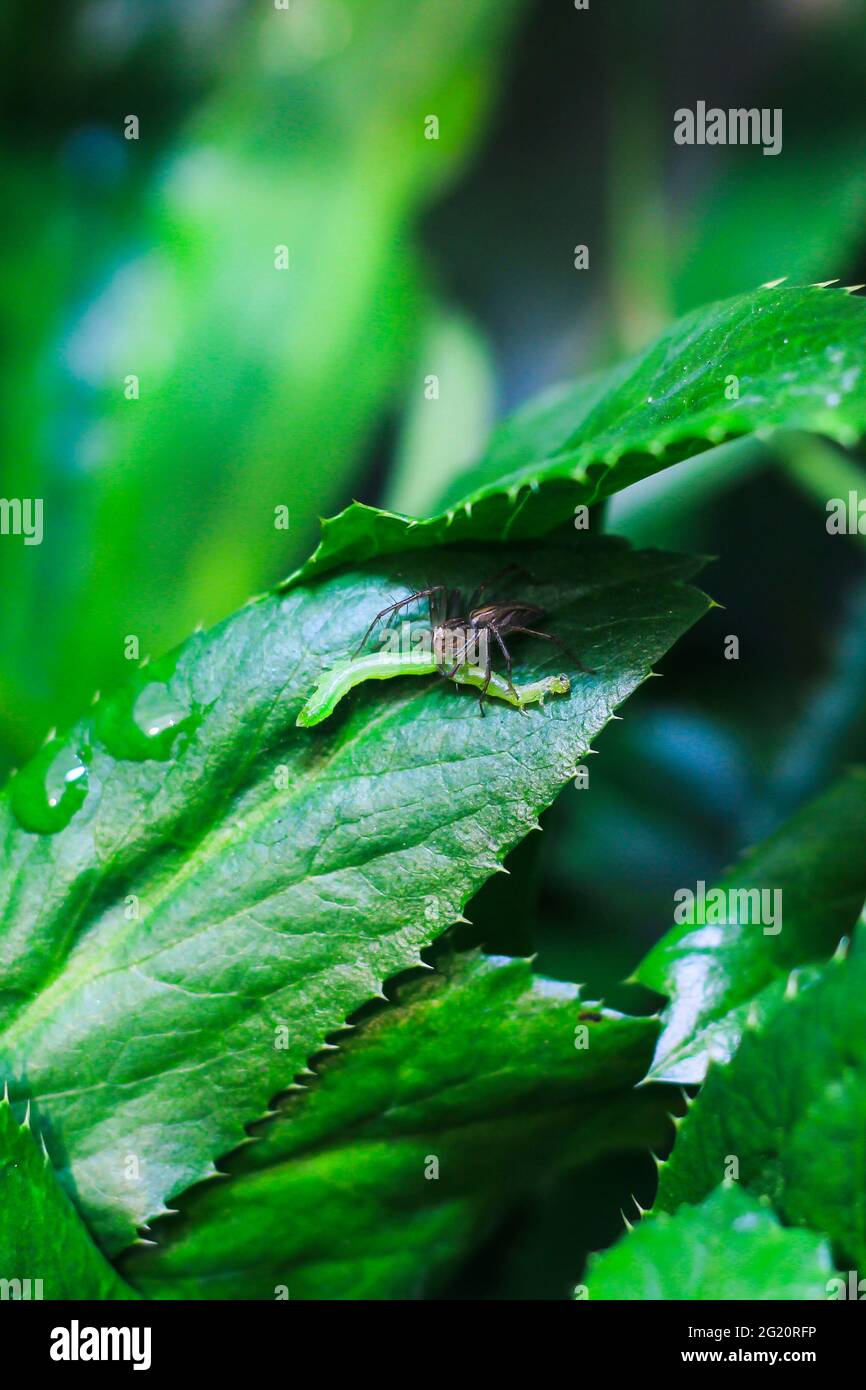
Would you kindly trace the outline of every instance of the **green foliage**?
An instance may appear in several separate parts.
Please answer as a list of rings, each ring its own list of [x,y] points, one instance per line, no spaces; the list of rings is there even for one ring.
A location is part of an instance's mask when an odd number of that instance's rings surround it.
[[[865,427],[863,304],[839,292],[765,289],[690,315],[631,362],[524,412],[498,434],[461,503],[424,522],[356,505],[328,524],[317,555],[292,579],[156,663],[45,748],[0,798],[3,931],[0,937],[0,1058],[17,1114],[32,1104],[57,1174],[101,1248],[115,1256],[184,1191],[182,1219],[161,1225],[164,1246],[128,1256],[129,1275],[155,1295],[271,1296],[278,1285],[305,1296],[401,1296],[436,1287],[521,1193],[602,1153],[664,1140],[656,1090],[629,1094],[648,1062],[656,1024],[597,1011],[584,1063],[574,1059],[575,987],[533,978],[526,964],[459,960],[367,1021],[304,1095],[292,1091],[253,1144],[228,1161],[229,1180],[200,1186],[339,1029],[450,927],[574,776],[602,728],[710,602],[687,583],[700,563],[566,526],[574,510],[724,439],[797,426],[847,440]],[[787,970],[830,951],[863,902],[862,773],[856,772],[734,871],[783,890],[786,924],[779,942],[749,930],[672,933],[641,968],[641,981],[672,995],[655,1074],[699,1077],[707,1050],[730,1057],[749,1009],[754,1024],[731,1065],[714,1073],[682,1130],[662,1179],[663,1207],[703,1198],[723,1179],[722,1158],[744,1143],[744,1181],[791,1219],[819,1225],[844,1252],[862,1249],[862,1229],[841,1217],[853,1187],[810,1166],[810,1144],[821,1125],[849,1137],[860,1106],[859,1055],[834,1034],[794,1097],[773,1074],[793,1050],[771,1030],[789,1016]],[[515,644],[517,682],[567,674],[571,691],[525,713],[493,704],[481,720],[473,695],[427,677],[360,685],[319,728],[297,728],[297,716],[325,672],[350,658],[372,617],[395,599],[437,582],[468,593],[507,563],[521,567],[520,591],[579,660],[526,638]],[[749,1213],[756,1280],[774,1240],[788,1260],[773,1289],[818,1266],[821,1252]],[[666,1243],[690,1239],[688,1222],[657,1223],[641,1241]],[[777,1114],[762,1130],[745,1122],[773,1081]],[[429,1154],[445,1163],[440,1180],[423,1178]],[[838,1027],[854,989],[834,1005]]]
[[[754,32],[769,103],[785,110],[785,158],[765,161],[753,147],[681,150],[671,171],[664,30],[636,0],[618,18],[518,0],[345,0],[287,6],[123,4],[60,7],[47,27],[19,0],[1,21],[10,52],[0,163],[9,206],[0,276],[3,497],[44,500],[44,546],[0,535],[0,766],[21,768],[0,798],[0,1082],[0,1278],[42,1278],[46,1296],[126,1298],[149,1297],[378,1297],[567,1292],[590,1251],[611,1243],[624,1194],[653,1200],[652,1152],[667,1153],[656,1210],[590,1266],[589,1298],[822,1298],[831,1269],[865,1262],[863,951],[843,948],[866,898],[866,587],[861,536],[838,540],[824,529],[827,500],[862,491],[866,395],[866,308],[850,294],[805,283],[854,270],[863,236],[862,28],[835,7],[781,8]],[[525,636],[513,644],[523,695],[558,691],[543,709],[487,708],[429,671],[371,683],[351,653],[377,608],[435,580],[469,590],[511,561],[528,571],[513,583],[592,670]],[[666,932],[625,988],[618,981],[668,920],[671,888],[699,876],[724,889],[782,892],[781,933],[731,912]],[[639,685],[709,603],[687,583],[699,564],[600,536],[603,525],[663,551],[721,554],[712,589],[725,602],[667,668],[676,680]],[[558,798],[619,706],[634,694],[628,726],[607,732],[591,791]],[[608,111],[602,141],[571,138],[574,42],[583,104]],[[651,1009],[634,981],[668,998],[661,1022],[582,1002],[584,994]],[[497,402],[521,399],[560,376],[567,384],[534,398],[483,444]],[[671,1135],[669,1079],[702,1088]],[[591,245],[594,276],[574,272],[567,227]],[[489,123],[518,20],[523,24],[505,102]],[[320,511],[362,498],[326,524],[320,550],[304,565]],[[719,634],[730,620],[747,661],[722,662]],[[186,645],[126,676],[132,656],[169,649],[196,628]],[[574,380],[576,367],[635,352],[620,365]],[[300,564],[278,590],[217,621]],[[142,138],[123,139],[131,92]],[[390,655],[375,654],[372,674],[396,676]]]
[[[82,1221],[58,1184],[46,1151],[38,1145],[27,1118],[21,1126],[16,1121],[7,1097],[0,1098],[0,1281],[4,1289],[1,1297],[60,1299],[134,1299],[138,1295],[124,1283],[94,1245]],[[18,1287],[11,1281],[22,1281]],[[9,1280],[10,1293],[5,1292]]]
[[[838,1257],[861,1264],[866,1256],[862,1122],[866,1089],[866,1022],[862,1007],[866,982],[866,954],[861,931],[849,955],[839,953],[822,971],[807,970],[801,982],[795,973],[780,1005],[746,1032],[732,1063],[711,1068],[703,1087],[680,1128],[672,1156],[661,1170],[658,1201],[663,1210],[676,1210],[682,1202],[697,1202],[721,1180],[732,1157],[737,1161],[739,1181],[756,1194],[769,1198],[784,1219],[828,1234]]]
[[[580,1001],[578,988],[533,976],[528,962],[470,956],[447,958],[439,970],[404,987],[395,1002],[359,1026],[323,1063],[308,1089],[290,1092],[256,1138],[230,1161],[230,1178],[195,1189],[183,1202],[182,1215],[159,1223],[157,1248],[133,1250],[124,1262],[125,1275],[149,1297],[273,1298],[280,1285],[294,1298],[408,1298],[436,1290],[445,1274],[529,1185],[613,1151],[647,1142],[665,1123],[657,1102],[631,1089],[645,1072],[657,1027],[653,1020],[629,1019]]]
[[[656,1079],[689,1083],[702,1081],[709,1057],[727,1061],[735,1051],[750,1011],[761,1007],[779,992],[771,986],[785,979],[792,968],[828,957],[842,937],[853,929],[866,896],[866,768],[853,768],[826,792],[735,865],[716,886],[726,893],[763,888],[781,895],[782,918],[779,931],[728,914],[723,922],[676,925],[659,941],[635,972],[636,981],[670,998],[651,1074]]]
[[[576,1295],[596,1300],[824,1300],[833,1268],[827,1243],[808,1233],[783,1228],[767,1203],[755,1199],[732,1185],[720,1186],[698,1206],[681,1206],[674,1217],[664,1212],[646,1215],[635,1229],[614,1247],[590,1261],[585,1284]]]
[[[766,438],[776,430],[813,430],[850,444],[866,430],[864,338],[866,331],[866,304],[847,294],[819,288],[766,288],[694,311],[665,331],[653,344],[622,365],[532,403],[497,431],[483,460],[453,486],[440,515],[421,521],[354,504],[324,525],[321,544],[298,575],[304,578],[341,563],[422,546],[434,546],[471,537],[494,540],[541,536],[571,518],[577,505],[593,505],[661,469],[724,442],[753,434]]]
[[[432,9],[389,0],[341,0],[340,6],[242,7],[216,44],[196,44],[196,61],[216,69],[193,113],[168,134],[157,126],[164,93],[146,101],[137,68],[126,83],[145,103],[140,141],[123,140],[120,95],[110,97],[108,121],[97,128],[50,130],[20,153],[0,152],[11,222],[0,285],[4,338],[10,345],[0,376],[0,428],[6,496],[44,498],[46,566],[39,547],[0,546],[0,587],[17,601],[0,609],[0,749],[17,761],[37,748],[49,725],[68,722],[93,696],[125,679],[124,638],[136,634],[143,653],[163,651],[276,581],[307,554],[321,514],[345,497],[394,393],[412,382],[428,310],[426,278],[410,236],[412,223],[458,172],[480,129],[521,0],[445,0]],[[71,33],[58,54],[58,81],[87,70],[95,85],[105,58]],[[144,3],[126,27],[128,44],[155,20]],[[41,29],[21,39],[22,63],[46,42]],[[439,113],[440,139],[423,138],[426,112]],[[289,531],[274,526],[277,505],[289,508]],[[289,248],[289,269],[275,270],[277,245]],[[139,377],[139,399],[124,395],[129,373]],[[77,22],[74,6],[56,27]]]
[[[372,564],[258,600],[212,631],[196,635],[165,669],[140,672],[136,685],[74,728],[62,743],[86,757],[89,792],[65,828],[44,836],[21,829],[8,797],[2,801],[4,914],[0,1055],[17,1101],[31,1099],[49,1124],[52,1159],[103,1244],[117,1250],[185,1186],[206,1176],[332,1031],[446,928],[563,787],[618,704],[646,678],[653,664],[708,605],[704,597],[684,583],[696,564],[658,553],[635,553],[613,539],[575,536],[571,544],[519,547],[509,554],[534,576],[525,593],[548,610],[550,626],[598,672],[592,676],[571,669],[572,693],[525,714],[497,706],[481,720],[475,699],[433,680],[363,686],[319,732],[295,728],[295,718],[321,672],[348,654],[392,593],[421,586],[428,555]],[[500,566],[500,556],[452,547],[438,558],[438,578],[470,589]],[[542,644],[521,651],[516,679],[570,667],[562,653]],[[129,755],[156,710],[169,711],[154,726],[154,742],[174,727],[174,742],[143,761]],[[129,1182],[122,1159],[130,1151],[141,1155],[141,1179]],[[289,1046],[277,1050],[274,1037],[285,1025]]]
[[[589,1290],[594,1297],[823,1297],[825,1293],[807,1290],[816,1247],[778,1226],[777,1217],[828,1238],[840,1268],[866,1261],[866,1214],[862,1135],[866,1109],[866,1041],[861,1003],[866,985],[866,955],[860,926],[850,955],[844,943],[827,964],[817,965],[854,926],[866,893],[862,827],[866,824],[866,774],[857,767],[752,852],[722,880],[726,889],[769,886],[781,891],[784,908],[781,933],[766,936],[759,924],[733,920],[717,925],[675,927],[635,972],[638,980],[671,996],[650,1077],[705,1082],[680,1121],[671,1158],[660,1164],[656,1208],[638,1230],[594,1263]],[[766,1206],[760,1220],[739,1221],[735,1204],[748,1203],[739,1186]],[[754,1250],[741,1239],[760,1224],[764,1237]],[[827,1284],[822,1245],[820,1286]],[[718,1184],[735,1179],[728,1193]],[[600,1293],[592,1276],[601,1272]]]

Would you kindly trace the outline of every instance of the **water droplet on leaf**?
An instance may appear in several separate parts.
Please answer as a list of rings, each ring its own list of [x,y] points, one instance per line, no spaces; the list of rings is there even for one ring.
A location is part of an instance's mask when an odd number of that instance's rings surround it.
[[[96,717],[96,731],[100,740],[115,758],[142,761],[150,759],[165,760],[171,757],[178,734],[193,732],[201,720],[201,711],[169,682],[176,662],[175,654],[137,672],[130,682],[110,700],[100,704]]]
[[[10,804],[16,818],[24,829],[32,833],[51,834],[63,829],[85,801],[88,788],[88,764],[92,755],[89,746],[83,743],[77,746],[55,739],[44,746],[32,761],[13,778],[9,785]]]

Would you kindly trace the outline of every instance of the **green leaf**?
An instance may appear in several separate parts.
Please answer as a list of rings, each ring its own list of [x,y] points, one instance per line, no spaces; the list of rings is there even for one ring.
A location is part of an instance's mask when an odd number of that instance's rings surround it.
[[[580,1002],[578,987],[534,977],[527,961],[483,957],[472,953],[401,989],[398,1003],[361,1024],[348,1042],[325,1063],[309,1090],[291,1092],[259,1138],[236,1155],[227,1181],[202,1185],[183,1200],[183,1215],[160,1223],[161,1247],[131,1251],[124,1264],[128,1279],[152,1297],[272,1298],[282,1285],[292,1298],[407,1298],[434,1291],[444,1275],[487,1231],[506,1205],[533,1183],[615,1149],[638,1147],[667,1124],[658,1105],[630,1090],[645,1072],[657,1026],[651,1019],[632,1019]],[[575,1045],[582,1019],[586,1046]]]
[[[19,1127],[7,1097],[0,1099],[0,1289],[0,1298],[89,1299],[134,1299],[139,1296],[120,1278],[93,1243],[80,1218],[56,1180],[47,1155],[38,1145],[28,1120]]]
[[[295,717],[322,671],[351,653],[376,611],[425,584],[429,554],[342,573],[321,583],[263,597],[208,633],[199,633],[166,663],[139,670],[134,681],[16,777],[0,803],[3,927],[0,936],[0,1063],[17,1102],[32,1099],[44,1120],[52,1159],[106,1249],[120,1248],[178,1192],[207,1175],[343,1020],[448,927],[571,777],[598,732],[676,638],[706,610],[708,600],[685,583],[697,563],[585,535],[566,543],[510,548],[507,557],[530,572],[521,592],[545,608],[550,629],[597,671],[589,676],[548,643],[515,644],[515,679],[563,670],[572,677],[572,693],[525,714],[499,704],[480,719],[476,698],[433,678],[363,684],[316,730],[296,729]],[[466,591],[502,567],[502,555],[450,547],[437,558],[436,579]],[[69,821],[51,834],[29,833],[20,825],[54,823]],[[137,1181],[126,1176],[130,1153],[140,1160]],[[290,1046],[274,1046],[285,1026]]]
[[[834,1267],[827,1244],[810,1233],[783,1228],[767,1203],[754,1199],[733,1184],[717,1188],[700,1206],[682,1206],[674,1217],[666,1213],[646,1215],[636,1228],[611,1249],[590,1259],[585,1282],[577,1296],[597,1300],[824,1300]]]
[[[736,900],[729,900],[728,920],[706,924],[678,923],[657,943],[635,972],[636,981],[670,998],[651,1073],[653,1078],[687,1084],[701,1081],[709,1059],[727,1060],[734,1054],[750,1010],[775,981],[784,980],[792,968],[830,956],[842,936],[853,930],[866,896],[866,768],[853,768],[828,790],[747,855],[717,885],[724,892],[764,888],[781,892],[782,919],[780,932],[765,933],[764,926],[737,912]]]
[[[675,323],[647,348],[616,368],[555,392],[519,412],[495,434],[485,457],[456,484],[440,515],[421,521],[355,504],[324,524],[320,547],[293,579],[309,576],[343,562],[474,537],[491,540],[542,535],[570,518],[577,504],[592,505],[640,479],[725,441],[757,433],[762,439],[778,429],[812,430],[850,445],[866,430],[866,303],[847,294],[819,288],[765,288],[699,309]]]
[[[785,1144],[783,1155],[785,1189],[783,1211],[792,1222],[835,1235],[840,1251],[860,1270],[866,1265],[866,1075],[861,1068],[848,1070],[842,1077],[829,1083],[826,1089],[808,1108]]]
[[[681,1124],[671,1159],[661,1167],[658,1203],[665,1211],[700,1199],[719,1182],[732,1158],[738,1161],[740,1181],[757,1194],[769,1197],[783,1217],[827,1234],[843,1257],[861,1260],[866,1256],[866,1207],[864,1200],[863,1116],[866,1111],[866,1016],[862,1007],[866,988],[866,955],[861,927],[849,957],[840,953],[821,971],[808,970],[801,981],[795,975],[782,1004],[756,1026],[747,1030],[732,1063],[711,1068],[701,1091]]]

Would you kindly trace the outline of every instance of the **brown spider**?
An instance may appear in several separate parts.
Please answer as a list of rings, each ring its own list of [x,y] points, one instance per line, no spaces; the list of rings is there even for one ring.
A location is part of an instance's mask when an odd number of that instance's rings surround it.
[[[499,584],[507,575],[526,572],[516,565],[510,565],[490,579],[479,585],[465,605],[461,590],[438,584],[417,591],[385,607],[374,617],[356,650],[356,654],[364,647],[377,624],[403,607],[427,599],[433,644],[443,679],[452,678],[467,661],[481,666],[487,676],[479,697],[480,713],[484,715],[484,700],[492,675],[490,637],[497,643],[505,662],[509,689],[516,695],[512,677],[512,658],[504,639],[507,634],[523,634],[553,643],[566,653],[581,671],[594,674],[559,638],[529,625],[544,617],[544,608],[524,600],[479,603],[485,592]]]

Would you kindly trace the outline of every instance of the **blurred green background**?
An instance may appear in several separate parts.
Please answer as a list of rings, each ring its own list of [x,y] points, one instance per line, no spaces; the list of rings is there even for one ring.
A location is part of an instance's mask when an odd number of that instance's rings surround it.
[[[83,0],[61,6],[10,0],[3,9],[2,168],[0,496],[44,498],[44,544],[0,536],[0,771],[8,771],[129,671],[127,637],[155,656],[285,575],[315,544],[319,518],[355,498],[415,513],[429,510],[477,450],[494,420],[549,383],[603,365],[644,344],[672,315],[773,279],[866,281],[866,0],[600,0],[579,13],[568,0],[289,0]],[[666,472],[613,499],[606,524],[638,541],[716,555],[703,580],[720,603],[604,735],[587,794],[566,791],[511,880],[533,913],[540,968],[625,1000],[617,983],[669,922],[674,887],[713,875],[866,749],[866,555],[863,538],[826,535],[824,502],[863,481],[861,459],[822,442],[791,438],[776,446],[732,445]],[[627,1164],[598,1176],[589,1210],[578,1192],[546,1198],[516,1218],[522,1239],[486,1251],[460,1288],[475,1293],[555,1293],[574,1270],[574,1248],[610,1240],[620,1192],[652,1178]],[[709,105],[782,107],[785,144],[775,159],[753,148],[680,148],[673,143],[673,110],[703,98]],[[726,634],[740,636],[741,660],[722,659]],[[589,245],[590,269],[574,270],[574,245]],[[138,116],[139,139],[123,138],[127,116]],[[439,140],[425,139],[427,116],[439,117]],[[440,377],[439,401],[424,395],[429,375]],[[285,245],[290,268],[275,270],[275,247]],[[288,508],[288,530],[275,526],[275,508]],[[139,377],[139,399],[127,399],[128,376]]]

